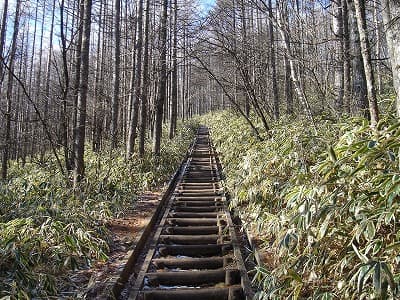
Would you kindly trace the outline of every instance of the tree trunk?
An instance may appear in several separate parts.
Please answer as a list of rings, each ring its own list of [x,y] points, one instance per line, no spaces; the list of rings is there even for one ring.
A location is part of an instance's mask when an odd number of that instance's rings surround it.
[[[248,49],[247,32],[246,13],[246,12],[244,0],[241,0],[240,6],[241,8],[241,21],[242,29],[241,27],[242,41],[243,60],[242,64],[241,69],[245,81],[249,77],[248,75],[248,66],[249,68],[248,59],[249,54]],[[248,91],[246,92],[245,98],[244,109],[247,117],[249,117],[250,113],[250,97]]]
[[[286,110],[288,115],[293,115],[294,111],[293,104],[293,94],[291,77],[291,73],[290,68],[289,59],[287,54],[284,54],[284,61],[285,81],[285,90],[286,106]]]
[[[160,149],[162,133],[163,110],[166,97],[167,73],[167,26],[168,0],[163,0],[163,4],[161,22],[160,38],[161,54],[160,58],[161,60],[161,67],[159,79],[160,83],[159,85],[157,99],[155,105],[156,110],[155,115],[154,135],[153,144],[153,153],[156,157],[160,155]]]
[[[398,117],[400,117],[400,2],[395,0],[383,0],[383,14],[384,22],[386,33],[386,39],[388,47],[388,51],[391,58],[391,62],[393,77],[393,85],[395,90],[397,94],[396,105],[396,112]]]
[[[172,80],[171,103],[171,118],[170,123],[169,138],[172,139],[175,134],[177,123],[177,112],[178,90],[178,81],[177,58],[177,35],[178,9],[177,0],[174,0],[174,15],[173,34],[172,65],[173,63],[172,70]]]
[[[375,40],[375,57],[377,61],[375,65],[375,69],[377,84],[377,91],[380,95],[382,92],[382,83],[381,64],[380,60],[381,54],[381,35],[379,9],[379,5],[378,1],[373,1],[373,20],[374,26]]]
[[[340,116],[343,108],[344,86],[344,76],[343,55],[344,51],[343,42],[343,15],[342,2],[347,0],[337,0],[333,2],[333,9],[334,7],[333,16],[333,32],[337,40],[335,67],[334,83],[335,105],[336,112]]]
[[[10,55],[8,71],[8,78],[6,94],[6,98],[7,104],[5,116],[6,120],[5,135],[2,163],[2,173],[1,175],[3,180],[7,180],[8,170],[8,162],[10,153],[11,141],[11,123],[13,87],[14,79],[13,75],[14,69],[14,64],[17,48],[17,43],[19,28],[20,14],[21,0],[17,0],[16,5],[15,17],[13,29],[13,34],[12,38]]]
[[[3,57],[5,43],[5,39],[7,23],[7,22],[8,0],[4,0],[3,8],[3,12],[1,25],[0,34],[0,95],[1,93],[1,87],[3,80],[3,74],[4,70],[3,63],[4,55]]]
[[[111,106],[111,148],[114,149],[117,147],[118,129],[119,102],[120,73],[120,38],[121,40],[120,33],[120,0],[115,0],[114,5],[115,10],[114,13],[115,16],[114,23],[115,28],[114,33],[115,50],[114,55],[114,71],[113,94]]]
[[[350,71],[351,73],[350,65],[351,67],[350,44],[349,20],[349,13],[348,9],[347,0],[342,0],[343,10],[343,50],[344,51],[343,56],[343,79],[344,85],[343,102],[344,110],[348,115],[350,112],[350,107],[351,85],[351,78]]]
[[[73,107],[72,124],[73,128],[72,133],[72,141],[75,141],[78,128],[78,104],[80,92],[81,75],[82,59],[82,52],[81,54],[83,35],[84,3],[85,0],[78,0],[79,6],[79,17],[77,22],[78,26],[78,35],[76,43],[75,56],[75,69],[73,87]],[[77,143],[73,142],[72,149],[69,161],[69,170],[73,170],[71,169],[74,168],[74,164],[76,160],[74,156],[77,150],[74,148]],[[65,133],[67,137],[66,141],[68,140],[68,130],[69,124],[66,120]],[[66,142],[67,151],[70,151],[69,147],[68,142]],[[67,114],[63,117],[68,120]],[[67,98],[65,98],[65,106],[66,104]],[[66,107],[65,112],[66,114]],[[67,49],[64,50],[67,51]]]
[[[347,1],[348,5],[349,13],[350,27],[349,34],[350,32],[351,51],[352,63],[352,88],[352,96],[356,102],[355,104],[357,113],[360,114],[366,118],[370,118],[369,117],[366,82],[364,69],[361,52],[360,39],[358,31],[357,22],[355,15],[354,2],[351,0]]]
[[[360,38],[361,52],[363,60],[364,70],[366,79],[368,100],[370,116],[371,124],[372,128],[376,126],[379,120],[379,110],[378,110],[376,94],[374,83],[374,79],[371,60],[370,49],[369,42],[367,34],[367,26],[365,12],[365,5],[364,0],[354,0],[354,4],[356,13],[357,25],[359,33]]]
[[[290,73],[294,88],[300,101],[302,105],[306,115],[310,120],[315,130],[316,126],[313,114],[312,113],[310,105],[307,99],[306,95],[296,72],[296,68],[291,47],[291,45],[288,32],[289,24],[287,23],[287,19],[284,15],[287,7],[287,1],[281,4],[281,10],[278,9],[279,15],[277,19],[278,21],[278,27],[282,40],[284,48],[288,57],[288,62],[290,70]]]
[[[150,35],[149,37],[150,5],[150,0],[146,0],[145,25],[144,34],[145,42],[144,46],[143,71],[143,82],[142,86],[141,109],[140,139],[139,144],[139,156],[142,157],[144,156],[145,148],[145,140],[147,132],[147,115],[148,93],[149,71],[149,43]]]
[[[75,141],[75,153],[74,157],[75,161],[74,168],[74,188],[81,181],[84,176],[84,150],[86,122],[86,113],[88,89],[89,61],[91,17],[92,0],[84,0],[83,27],[81,55],[81,71],[78,102],[77,105],[77,123]]]
[[[270,49],[270,60],[272,72],[272,79],[273,101],[273,111],[275,120],[278,120],[280,116],[279,105],[279,97],[278,93],[277,76],[276,67],[275,50],[274,31],[272,21],[271,21],[273,17],[272,2],[273,1],[269,0],[268,5],[268,10],[269,18],[270,18],[268,22],[269,31]]]
[[[73,161],[73,152],[70,156],[69,139],[68,128],[69,118],[67,110],[67,104],[69,92],[69,88],[70,82],[68,65],[67,44],[66,37],[64,31],[64,4],[65,0],[61,0],[60,7],[60,32],[61,46],[62,66],[63,72],[62,77],[61,88],[62,92],[61,99],[62,110],[60,114],[60,129],[61,143],[63,147],[64,157],[65,161],[65,165],[67,172],[72,170]],[[74,119],[75,117],[75,109],[74,111]],[[77,50],[80,51],[80,49]]]
[[[137,135],[137,128],[139,113],[139,101],[141,97],[141,92],[142,58],[142,54],[143,50],[142,46],[143,36],[143,0],[138,0],[138,5],[137,30],[138,36],[136,44],[137,49],[136,54],[136,58],[135,79],[134,90],[131,95],[132,111],[131,116],[128,136],[127,151],[127,159],[130,158],[134,150],[134,146]]]
[[[101,36],[103,24],[102,13],[103,9],[103,3],[104,2],[100,1],[99,14],[100,16],[98,25],[97,38],[97,46],[95,74],[94,93],[93,113],[92,136],[92,150],[97,153],[101,147],[101,129],[102,125],[101,120],[101,116],[99,112],[101,109],[101,105],[99,105],[99,100],[101,96],[100,89],[101,84],[100,80],[102,67],[102,56],[103,56],[101,43],[102,41],[102,34]]]

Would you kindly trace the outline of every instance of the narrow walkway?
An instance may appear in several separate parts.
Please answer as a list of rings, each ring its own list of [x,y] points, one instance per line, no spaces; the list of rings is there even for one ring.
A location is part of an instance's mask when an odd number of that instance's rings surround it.
[[[129,299],[180,299],[201,300],[224,299],[229,300],[250,298],[249,282],[240,252],[240,246],[237,241],[234,228],[227,205],[221,182],[217,156],[211,144],[209,133],[207,127],[201,127],[198,132],[196,140],[174,192],[169,200],[163,216],[158,226],[143,264],[129,295]]]

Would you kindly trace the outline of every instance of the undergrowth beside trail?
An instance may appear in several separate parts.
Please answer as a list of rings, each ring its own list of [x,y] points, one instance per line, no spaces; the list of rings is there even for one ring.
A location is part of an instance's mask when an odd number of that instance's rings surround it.
[[[317,135],[305,120],[285,120],[273,125],[270,138],[266,136],[264,141],[259,141],[241,118],[229,112],[222,112],[201,118],[212,130],[212,138],[220,153],[227,179],[226,183],[232,197],[231,205],[240,213],[247,226],[263,240],[262,248],[266,258],[264,265],[258,266],[255,281],[262,291],[256,296],[260,299],[398,299],[400,283],[400,231],[400,172],[399,168],[400,134],[400,121],[395,118],[387,118],[380,121],[376,130],[370,128],[367,121],[362,119],[347,119],[337,124],[322,119],[318,120],[318,130]]]
[[[124,158],[124,149],[106,150],[96,153],[87,148],[85,157],[86,169],[86,177],[77,191],[72,191],[71,186],[59,172],[53,159],[49,157],[46,162],[33,161],[22,167],[15,162],[11,164],[9,182],[0,184],[0,298],[8,297],[20,299],[45,298],[56,296],[63,285],[68,285],[68,270],[72,270],[89,267],[94,260],[106,260],[112,236],[105,226],[109,219],[122,214],[126,209],[135,205],[136,196],[146,189],[167,181],[179,165],[193,139],[197,126],[194,122],[187,122],[178,128],[177,136],[169,141],[167,132],[164,133],[161,155],[157,161],[152,157],[150,148],[145,158],[134,157],[127,162]]]

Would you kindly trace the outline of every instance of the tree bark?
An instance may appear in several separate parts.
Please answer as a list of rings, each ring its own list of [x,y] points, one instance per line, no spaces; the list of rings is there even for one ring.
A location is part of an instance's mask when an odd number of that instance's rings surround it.
[[[2,60],[4,59],[4,54],[5,38],[7,23],[8,4],[8,0],[4,0],[3,8],[3,12],[1,25],[0,34],[0,60]],[[1,87],[3,80],[3,74],[4,70],[2,61],[0,63],[0,94],[1,92]]]
[[[102,126],[101,119],[102,119],[99,111],[101,110],[101,105],[99,105],[101,94],[100,92],[102,83],[100,81],[102,66],[102,59],[103,53],[101,44],[102,40],[102,30],[103,24],[102,13],[104,8],[103,1],[100,1],[99,14],[100,18],[99,19],[97,35],[97,47],[95,72],[94,93],[93,113],[92,136],[92,150],[97,153],[101,147],[101,130]]]
[[[286,11],[287,3],[286,1],[281,4],[281,10],[278,9],[279,14],[277,20],[277,24],[282,40],[285,51],[288,58],[288,64],[290,69],[290,73],[294,88],[300,101],[302,105],[306,115],[310,120],[315,130],[316,130],[316,126],[313,114],[312,113],[311,108],[296,72],[296,68],[291,47],[288,31],[289,25],[287,24],[287,20],[284,15],[284,11]]]
[[[333,2],[333,32],[336,38],[337,42],[335,62],[334,88],[335,102],[335,108],[338,115],[340,116],[343,109],[344,87],[344,74],[343,55],[344,51],[343,40],[343,13],[342,2],[347,0],[337,0]]]
[[[145,41],[144,45],[143,72],[142,96],[141,99],[141,118],[140,129],[139,152],[139,156],[142,157],[144,156],[145,148],[145,140],[147,132],[147,121],[148,117],[147,116],[148,93],[149,71],[149,42],[150,38],[149,34],[150,12],[150,0],[146,0],[145,23],[144,35]]]
[[[391,60],[391,64],[393,76],[393,85],[395,90],[397,94],[396,103],[396,113],[399,118],[400,116],[400,2],[395,0],[383,0],[383,13],[384,24],[386,32],[386,39]]]
[[[242,47],[243,55],[241,70],[244,80],[247,80],[249,72],[248,69],[249,66],[248,61],[249,52],[248,51],[247,30],[246,14],[246,10],[244,0],[240,0],[241,15],[240,19],[242,28],[241,27],[242,40],[242,44],[241,42]],[[245,98],[244,109],[247,116],[248,118],[250,115],[250,98],[248,89]]]
[[[350,107],[351,85],[351,68],[350,43],[349,20],[349,13],[348,9],[347,0],[342,0],[343,10],[343,39],[343,78],[344,86],[343,101],[344,111],[348,114],[350,114]]]
[[[356,13],[357,25],[359,33],[360,38],[361,52],[363,60],[364,70],[366,79],[368,100],[370,116],[371,124],[372,128],[376,126],[379,120],[379,110],[378,110],[373,71],[372,66],[371,59],[369,42],[367,34],[367,28],[365,12],[365,4],[364,0],[354,0],[354,4]]]
[[[73,150],[70,154],[69,141],[68,127],[69,121],[69,116],[67,110],[67,104],[69,93],[70,80],[69,73],[68,62],[67,43],[65,34],[64,21],[64,12],[65,8],[64,5],[65,1],[61,0],[61,3],[59,4],[60,12],[60,33],[61,45],[62,67],[62,80],[60,77],[60,84],[62,92],[61,98],[61,102],[60,125],[60,138],[64,153],[65,165],[67,172],[73,170]],[[73,118],[75,119],[76,106],[74,104]],[[77,51],[81,51],[78,48]],[[74,97],[74,103],[75,101],[75,95]],[[74,146],[72,144],[72,149]],[[72,134],[75,136],[75,133]]]
[[[139,113],[139,102],[141,97],[142,61],[142,57],[143,49],[142,45],[143,37],[143,0],[138,0],[138,7],[137,28],[137,32],[138,36],[136,44],[137,49],[136,54],[136,58],[135,79],[134,90],[131,95],[132,110],[129,129],[127,148],[127,159],[129,159],[134,151],[134,147],[137,135],[137,128]]]
[[[272,2],[273,1],[269,0],[268,5],[268,10],[269,18],[268,25],[269,29],[270,51],[270,59],[272,74],[272,79],[273,101],[273,111],[275,120],[278,120],[280,116],[279,105],[279,98],[277,80],[276,62],[275,55],[275,49],[274,32],[272,20],[273,18]]]
[[[168,0],[163,0],[162,14],[161,21],[160,39],[161,53],[160,57],[161,61],[160,77],[160,81],[157,98],[155,105],[156,110],[155,115],[154,133],[153,146],[153,153],[156,157],[160,155],[160,151],[162,132],[163,110],[166,99],[167,72],[167,28]]]
[[[293,115],[294,111],[293,104],[293,94],[291,77],[291,73],[290,68],[289,59],[287,54],[284,54],[284,61],[285,81],[285,89],[286,107],[286,111],[288,115]]]
[[[349,12],[349,17],[350,31],[349,29],[351,48],[351,52],[350,56],[352,57],[351,66],[352,64],[352,96],[356,103],[356,111],[360,114],[366,118],[369,118],[368,104],[367,95],[367,89],[364,68],[362,59],[360,41],[360,37],[358,32],[357,21],[355,15],[354,2],[351,0],[347,1]]]
[[[177,32],[178,12],[178,7],[177,0],[174,0],[174,15],[173,34],[173,38],[172,61],[172,80],[171,103],[171,118],[170,123],[169,138],[172,139],[175,134],[177,123],[177,112],[178,90],[178,81],[177,58],[177,45],[178,37],[177,39],[178,30]]]
[[[74,156],[76,152],[74,148],[76,145],[75,141],[78,127],[78,104],[80,92],[81,75],[82,59],[82,48],[83,36],[84,4],[84,0],[78,0],[79,6],[79,17],[77,23],[78,29],[78,35],[76,43],[75,56],[74,60],[75,64],[73,83],[73,105],[72,124],[73,128],[72,133],[72,149],[67,168],[68,170],[72,170],[74,167],[75,160]],[[67,96],[64,101],[65,108],[64,110],[65,114],[64,116],[66,124],[65,123],[66,148],[68,152],[70,151],[68,143],[68,129],[69,125],[67,113]],[[68,50],[65,45],[65,53]],[[66,68],[67,66],[66,62],[65,64]],[[61,2],[64,3],[64,0]]]
[[[91,22],[91,16],[92,0],[84,0],[83,27],[81,55],[81,71],[78,102],[77,105],[77,123],[75,141],[75,153],[74,157],[75,161],[74,168],[74,188],[83,179],[85,170],[84,165],[84,159],[86,119],[86,113],[88,89],[89,61],[89,57]]]
[[[13,34],[12,38],[10,56],[8,72],[8,78],[6,94],[6,98],[7,104],[5,116],[6,120],[5,135],[2,163],[2,170],[1,175],[3,180],[6,180],[8,175],[8,162],[10,153],[11,139],[11,124],[12,104],[13,88],[14,78],[13,74],[14,70],[14,65],[17,48],[17,43],[20,21],[20,14],[21,0],[16,0],[16,6],[15,17],[13,29]],[[3,64],[3,61],[0,63]]]
[[[115,14],[114,23],[115,28],[114,33],[115,50],[114,55],[114,72],[113,93],[111,107],[111,148],[114,149],[117,147],[118,129],[119,102],[120,75],[120,53],[121,55],[120,46],[120,11],[120,0],[115,0],[114,5],[115,10],[114,13]]]
[[[379,9],[379,5],[378,1],[373,1],[373,21],[374,25],[375,41],[375,57],[377,61],[375,65],[375,71],[377,83],[377,92],[380,94],[382,91],[382,83],[381,64],[380,60],[381,54],[381,31]]]

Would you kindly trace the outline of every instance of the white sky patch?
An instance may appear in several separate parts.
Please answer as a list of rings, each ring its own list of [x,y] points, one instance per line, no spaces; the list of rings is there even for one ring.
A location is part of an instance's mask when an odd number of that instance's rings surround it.
[[[211,8],[215,5],[215,0],[199,0],[199,7],[201,11],[202,14],[207,14]]]

